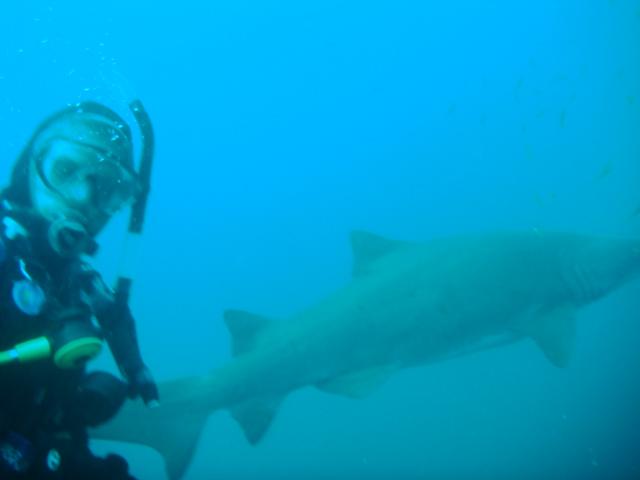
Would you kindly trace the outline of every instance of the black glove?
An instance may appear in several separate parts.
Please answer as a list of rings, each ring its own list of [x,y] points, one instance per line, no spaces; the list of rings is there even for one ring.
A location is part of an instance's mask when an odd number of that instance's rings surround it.
[[[147,406],[153,407],[158,405],[159,397],[158,389],[152,375],[146,366],[143,366],[131,374],[126,375],[129,385],[129,394],[130,398],[134,398],[141,397]]]

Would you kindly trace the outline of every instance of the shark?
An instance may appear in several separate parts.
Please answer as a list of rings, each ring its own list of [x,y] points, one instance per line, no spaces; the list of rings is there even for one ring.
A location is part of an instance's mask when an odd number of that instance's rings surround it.
[[[393,240],[363,231],[352,232],[353,274],[350,282],[322,300],[285,320],[275,320],[240,310],[226,310],[223,317],[232,339],[233,360],[205,375],[181,378],[159,384],[162,405],[151,410],[136,402],[128,402],[115,419],[91,432],[94,438],[137,443],[152,447],[163,456],[169,479],[178,479],[189,465],[207,418],[214,412],[226,408],[241,427],[249,443],[257,444],[265,435],[286,395],[308,386],[330,393],[353,398],[365,398],[397,371],[439,362],[531,339],[555,367],[567,367],[575,346],[577,311],[607,295],[640,275],[640,239],[536,231],[506,232],[454,236],[418,243]]]

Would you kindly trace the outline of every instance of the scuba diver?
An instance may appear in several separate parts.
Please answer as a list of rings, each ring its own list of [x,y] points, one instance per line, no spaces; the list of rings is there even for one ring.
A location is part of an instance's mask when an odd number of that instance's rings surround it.
[[[97,250],[96,238],[113,214],[126,206],[133,206],[129,230],[139,234],[149,186],[153,136],[150,123],[141,103],[135,100],[130,106],[140,128],[143,145],[138,172],[135,168],[131,129],[117,113],[98,103],[84,102],[65,109],[46,119],[35,132],[17,160],[8,186],[0,192],[0,479],[132,479],[125,459],[113,454],[103,458],[93,455],[88,446],[87,428],[103,423],[116,414],[126,398],[140,397],[150,407],[158,402],[157,387],[140,353],[133,316],[127,304],[131,278],[121,277],[113,291],[87,261]],[[84,365],[100,351],[105,339],[126,382],[106,372],[87,372]]]

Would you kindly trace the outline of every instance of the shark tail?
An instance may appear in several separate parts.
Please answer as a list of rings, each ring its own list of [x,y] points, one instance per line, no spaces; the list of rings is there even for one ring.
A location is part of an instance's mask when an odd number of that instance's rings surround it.
[[[91,431],[91,438],[140,444],[150,447],[158,452],[163,458],[168,476],[171,480],[179,479],[186,471],[196,450],[197,444],[208,418],[215,408],[211,408],[211,404],[199,406],[185,399],[185,392],[198,391],[201,387],[202,378],[194,377],[159,383],[161,404],[151,409],[146,407],[140,402],[128,402],[113,420]],[[274,396],[266,398],[255,398],[229,408],[231,415],[241,428],[248,442],[253,445],[259,443],[269,428],[284,398]],[[232,338],[233,356],[240,356],[253,350],[261,340],[263,334],[271,325],[271,320],[261,316],[238,310],[226,310],[224,314],[224,319]]]
[[[203,411],[191,411],[183,405],[171,404],[172,391],[181,389],[185,379],[161,384],[161,395],[162,403],[157,407],[149,409],[140,402],[128,402],[113,420],[91,431],[91,438],[141,444],[156,450],[162,457],[169,480],[177,480],[184,474],[192,459],[202,432],[206,424],[207,419],[211,412]]]

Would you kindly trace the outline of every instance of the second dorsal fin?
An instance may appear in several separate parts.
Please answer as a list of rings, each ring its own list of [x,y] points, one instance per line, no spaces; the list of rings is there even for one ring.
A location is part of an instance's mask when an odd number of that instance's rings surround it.
[[[226,310],[224,313],[224,320],[232,338],[233,355],[236,356],[244,353],[252,349],[256,341],[256,339],[271,324],[271,320],[265,317],[240,310]]]

